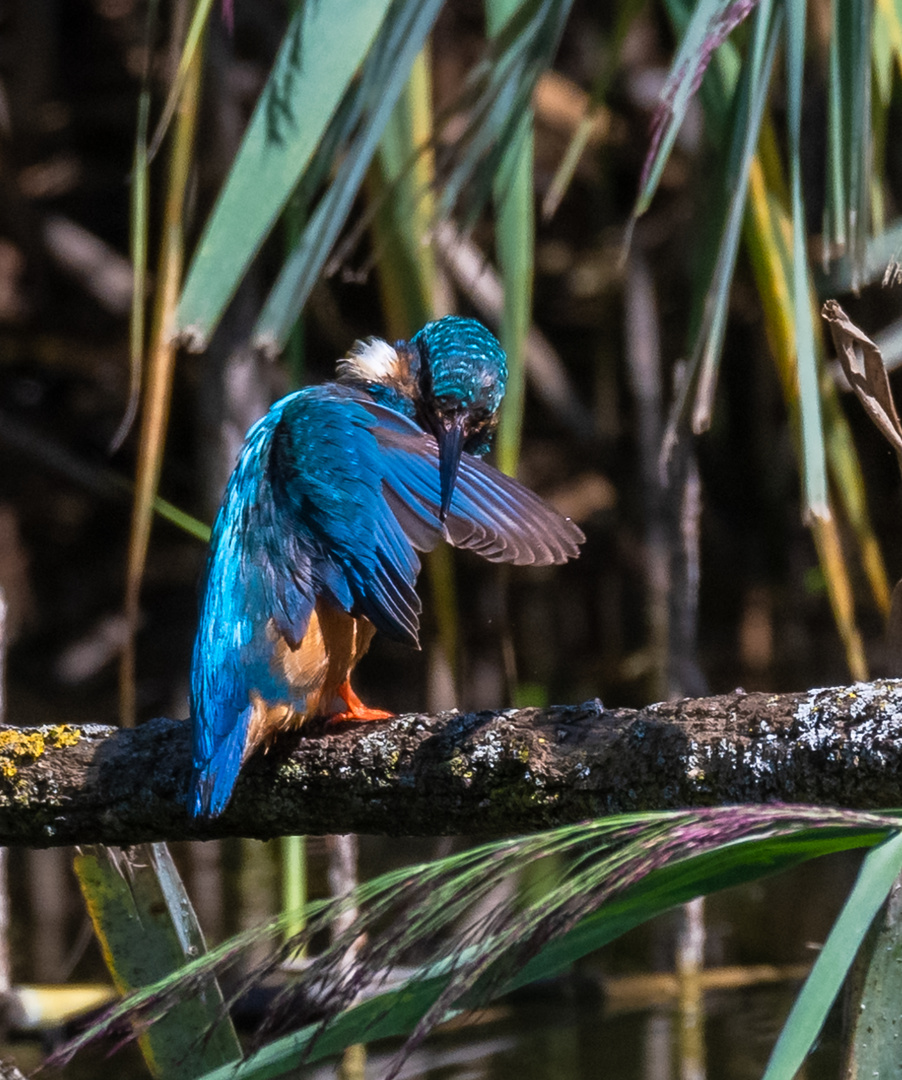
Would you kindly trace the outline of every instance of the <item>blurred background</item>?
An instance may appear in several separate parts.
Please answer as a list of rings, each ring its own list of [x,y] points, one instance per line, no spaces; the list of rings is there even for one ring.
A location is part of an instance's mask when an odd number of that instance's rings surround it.
[[[758,136],[746,154],[749,203],[739,209],[735,274],[718,264],[740,107],[726,93],[757,38],[747,21],[720,51],[698,95],[682,102],[667,77],[687,10],[675,3],[525,4],[534,32],[515,75],[524,98],[493,89],[510,114],[479,112],[493,76],[518,50],[501,31],[512,5],[450,0],[442,5],[380,145],[356,187],[340,170],[356,151],[323,135],[320,154],[236,285],[222,319],[211,320],[204,352],[175,351],[167,330],[180,321],[165,282],[195,273],[190,257],[228,176],[295,9],[270,0],[214,7],[196,51],[184,47],[195,5],[144,0],[11,0],[0,7],[0,577],[7,603],[6,722],[21,725],[184,717],[204,540],[246,427],[290,387],[325,380],[357,337],[409,337],[428,318],[451,311],[477,316],[502,337],[526,393],[505,415],[498,462],[579,523],[588,539],[575,564],[534,571],[494,567],[455,551],[430,559],[423,574],[424,648],[417,654],[379,638],[358,670],[357,687],[367,703],[397,711],[573,703],[596,697],[613,707],[734,690],[798,690],[896,671],[884,634],[891,585],[901,575],[899,471],[893,452],[845,388],[820,325],[813,323],[812,356],[819,365],[830,525],[811,516],[800,429],[786,251],[791,242],[790,180],[797,170],[803,186],[811,304],[836,296],[892,362],[902,359],[898,289],[881,283],[900,247],[899,59],[878,16],[859,54],[837,60],[837,17],[827,0],[809,2],[800,143],[793,145],[792,92],[780,46]],[[709,963],[800,963],[836,911],[855,866],[843,860],[771,891],[747,889],[709,917]],[[65,852],[12,852],[13,980],[39,983],[99,977],[99,956],[80,931],[84,918]],[[177,852],[207,935],[216,941],[280,906],[278,846],[235,841]],[[284,332],[284,350],[261,347],[260,312],[290,253],[312,222],[321,247],[299,319]],[[722,357],[705,432],[694,437],[678,394],[698,384],[699,331],[710,281],[722,282]],[[844,145],[866,146],[867,166],[838,213],[834,172],[837,70],[852,88],[867,85],[868,130],[844,129]],[[673,935],[659,927],[611,952],[605,970],[672,966]],[[662,91],[682,121],[645,213],[633,217],[662,121]],[[437,852],[434,842],[362,840],[361,875]],[[139,358],[145,395],[162,392],[162,426],[124,425]],[[155,519],[148,535],[132,491],[154,494],[158,451],[159,495],[194,521]],[[183,92],[174,118],[146,169],[136,131],[151,139],[173,85]],[[344,182],[347,205],[333,209],[334,243],[316,220],[317,198]],[[326,892],[327,843],[308,844],[311,893]],[[513,1054],[519,1076],[579,1075],[571,1045],[557,1064],[533,1073]],[[136,305],[132,265],[144,237],[147,269]],[[794,888],[824,895],[821,908],[796,907]],[[664,469],[659,454],[670,420],[677,445]],[[453,1058],[435,1076],[482,1075]],[[186,260],[166,247],[174,219]],[[369,88],[368,115],[391,81]],[[837,240],[836,216],[854,225]]]

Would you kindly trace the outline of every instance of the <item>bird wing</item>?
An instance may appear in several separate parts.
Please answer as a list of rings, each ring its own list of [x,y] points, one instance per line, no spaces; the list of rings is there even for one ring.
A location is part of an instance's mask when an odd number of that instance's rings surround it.
[[[277,514],[277,542],[289,567],[297,556],[307,563],[316,595],[323,595],[342,610],[365,616],[382,632],[413,645],[418,643],[420,603],[414,588],[421,564],[413,546],[386,497],[382,453],[376,431],[378,420],[364,405],[370,399],[347,388],[329,385],[294,395],[284,409],[273,434],[268,473]],[[279,627],[288,634],[292,627]]]
[[[267,628],[271,618],[291,627],[302,637],[315,602],[309,579],[296,564],[290,574],[281,573],[275,560],[274,509],[268,487],[265,465],[278,412],[270,412],[251,429],[228,484],[214,527],[202,590],[201,608],[191,668],[194,774],[189,806],[194,816],[217,815],[225,808],[241,767],[252,711],[250,697],[252,689],[270,700],[286,699],[289,688],[280,682],[271,666],[272,642]]]
[[[387,500],[410,542],[421,550],[431,550],[442,537],[457,547],[474,551],[490,561],[527,565],[561,564],[578,555],[578,547],[586,539],[576,524],[556,511],[529,489],[473,455],[463,454],[446,522],[439,520],[440,492],[437,443],[406,418],[379,406],[367,405],[367,409],[380,417],[374,433],[381,448]]]

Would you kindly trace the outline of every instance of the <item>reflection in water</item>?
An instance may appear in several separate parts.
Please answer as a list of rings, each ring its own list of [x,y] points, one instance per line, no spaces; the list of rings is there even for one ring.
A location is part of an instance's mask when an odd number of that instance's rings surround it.
[[[704,968],[706,933],[704,915],[704,897],[698,897],[682,908],[682,920],[677,939],[676,964],[679,985],[678,1010],[679,1036],[678,1040],[679,1060],[679,1080],[705,1080],[704,1011],[702,973]]]
[[[572,987],[572,999],[564,1002],[559,993],[550,993],[544,1005],[537,995],[528,1002],[499,1007],[451,1030],[441,1029],[410,1057],[400,1075],[406,1080],[664,1080],[674,1080],[679,1076],[707,1076],[708,1080],[756,1080],[763,1074],[771,1048],[793,1001],[799,983],[714,991],[702,989],[704,980],[696,977],[690,996],[673,996],[665,986],[664,1003],[620,1012],[579,986]],[[366,1080],[381,1080],[399,1043],[371,1045],[367,1057]],[[830,1067],[836,1060],[836,1040],[827,1038],[810,1065],[809,1077],[831,1075]],[[333,1080],[334,1066],[313,1068],[296,1074],[306,1080]]]
[[[650,1010],[647,1017],[643,1047],[643,1057],[642,1080],[671,1080],[673,1055],[672,1018],[668,1011],[660,1010]]]
[[[664,975],[659,983],[659,1001],[651,1002],[648,995],[614,993],[603,1000],[591,978],[556,984],[517,1002],[494,1007],[441,1028],[408,1058],[398,1080],[674,1080],[688,1063],[704,1063],[708,1080],[760,1080],[769,1054],[798,989],[799,982],[702,990],[707,978],[695,978],[699,1051],[694,1058],[679,1055],[682,998],[675,992],[674,975]],[[335,1060],[302,1068],[291,1074],[299,1080],[333,1080],[344,1075],[359,1080],[382,1080],[401,1043],[387,1040],[354,1051],[342,1062]],[[94,1048],[63,1071],[64,1080],[96,1080],[97,1075],[146,1076],[136,1048],[132,1046],[105,1060],[103,1047]],[[838,1075],[840,1018],[837,1011],[806,1071],[809,1078]],[[37,1066],[44,1051],[36,1041],[0,1045],[0,1054],[26,1070]]]

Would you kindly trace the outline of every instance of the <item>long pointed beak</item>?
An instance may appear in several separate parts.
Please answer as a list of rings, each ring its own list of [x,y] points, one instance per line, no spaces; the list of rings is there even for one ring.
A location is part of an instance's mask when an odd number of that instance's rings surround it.
[[[466,435],[465,434],[463,417],[455,417],[447,426],[443,425],[438,435],[441,503],[440,508],[440,520],[444,522],[449,511]]]

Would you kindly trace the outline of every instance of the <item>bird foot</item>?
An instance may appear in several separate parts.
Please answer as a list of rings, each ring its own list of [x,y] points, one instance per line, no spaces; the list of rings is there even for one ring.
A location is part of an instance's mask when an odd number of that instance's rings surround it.
[[[391,712],[367,707],[359,698],[351,687],[348,680],[337,690],[338,696],[347,704],[347,710],[330,716],[326,722],[330,723],[345,722],[345,721],[360,722],[376,721],[394,718],[396,714]]]

